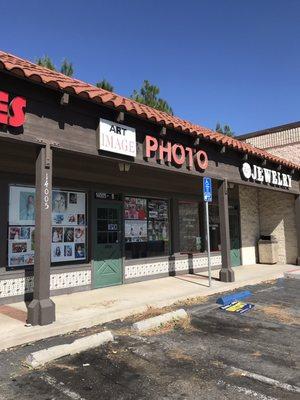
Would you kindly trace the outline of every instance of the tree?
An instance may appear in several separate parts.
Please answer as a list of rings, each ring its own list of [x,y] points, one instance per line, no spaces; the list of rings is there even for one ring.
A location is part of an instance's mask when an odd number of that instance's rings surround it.
[[[41,66],[49,69],[54,71],[58,71],[57,70],[53,62],[49,56],[46,55],[42,57],[39,57],[36,61],[37,64]],[[61,65],[60,72],[67,76],[68,76],[72,77],[74,72],[73,65],[72,63],[67,61],[67,59],[64,59]]]
[[[217,122],[215,130],[217,132],[225,135],[228,136],[234,137],[234,133],[231,129],[231,128],[228,124],[224,124],[223,128],[222,125],[218,122]]]
[[[66,59],[64,59],[61,66],[60,72],[67,76],[72,77],[74,72],[73,65],[73,64]]]
[[[40,57],[36,60],[36,63],[40,66],[56,71],[56,69],[52,61],[49,56],[45,55],[46,56]]]
[[[153,85],[152,86],[148,80],[144,80],[143,84],[140,90],[139,91],[135,90],[134,90],[132,95],[131,96],[132,99],[138,102],[149,106],[172,115],[173,115],[173,111],[169,104],[168,104],[166,100],[163,99],[158,97],[160,90],[157,86]]]
[[[99,88],[101,88],[108,91],[112,92],[114,91],[114,87],[105,79],[101,80],[101,81],[96,83],[96,86]]]

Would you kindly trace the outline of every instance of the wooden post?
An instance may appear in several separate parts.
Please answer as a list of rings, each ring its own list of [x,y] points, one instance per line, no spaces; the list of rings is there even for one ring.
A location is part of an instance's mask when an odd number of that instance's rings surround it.
[[[296,226],[296,231],[298,247],[297,257],[296,264],[299,265],[300,265],[300,195],[297,195],[295,199],[295,208]]]
[[[219,275],[220,280],[224,282],[235,282],[234,272],[231,267],[230,244],[229,216],[228,207],[228,183],[226,179],[220,183],[218,190],[219,211],[220,221],[221,246],[222,266]]]
[[[51,219],[52,209],[52,150],[49,144],[47,144],[39,149],[36,161],[36,184],[35,207],[35,250],[34,273],[34,293],[32,302],[28,305],[28,317],[27,322],[33,325],[46,325],[55,321],[55,305],[50,298],[50,277],[51,255],[51,227],[52,223]]]

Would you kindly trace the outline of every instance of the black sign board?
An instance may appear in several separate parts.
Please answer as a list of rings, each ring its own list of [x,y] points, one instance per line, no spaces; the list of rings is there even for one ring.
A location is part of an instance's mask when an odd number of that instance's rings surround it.
[[[96,199],[107,200],[114,200],[121,201],[122,199],[122,195],[120,194],[109,193],[101,192],[95,192],[95,197]]]

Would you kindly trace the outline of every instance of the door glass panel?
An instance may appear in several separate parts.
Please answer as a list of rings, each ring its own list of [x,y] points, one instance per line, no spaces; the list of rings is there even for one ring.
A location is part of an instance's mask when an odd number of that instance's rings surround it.
[[[120,242],[118,239],[119,229],[118,210],[114,208],[97,208],[97,244],[116,243]]]
[[[97,235],[97,243],[99,244],[103,244],[107,243],[107,233],[105,232],[98,232]]]

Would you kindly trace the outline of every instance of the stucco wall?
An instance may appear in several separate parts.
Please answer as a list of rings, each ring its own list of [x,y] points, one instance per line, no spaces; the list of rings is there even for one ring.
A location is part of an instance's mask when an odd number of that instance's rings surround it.
[[[279,263],[288,263],[295,264],[297,257],[297,243],[295,215],[295,197],[292,195],[269,190],[259,190],[258,196],[259,200],[260,220],[260,226],[261,234],[266,235],[273,234],[278,241],[278,247]]]
[[[300,164],[300,143],[295,143],[287,145],[276,147],[266,148],[267,151],[277,156],[287,159],[292,162],[299,164]]]
[[[258,197],[258,191],[257,189],[245,186],[239,186],[240,210],[241,234],[241,245],[242,265],[249,265],[257,263],[257,242],[259,238],[260,232],[259,214]]]

